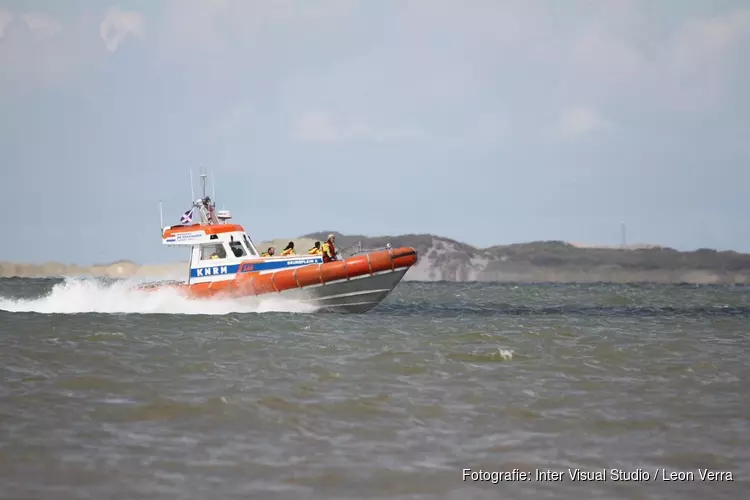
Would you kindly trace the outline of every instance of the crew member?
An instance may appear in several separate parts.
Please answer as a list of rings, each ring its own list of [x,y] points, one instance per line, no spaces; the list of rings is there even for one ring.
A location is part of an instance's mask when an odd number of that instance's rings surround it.
[[[294,245],[294,241],[290,241],[287,246],[281,253],[280,255],[283,256],[295,255]]]
[[[329,234],[327,239],[322,245],[323,263],[330,262],[336,260],[337,254],[334,243],[335,243],[335,234]]]
[[[321,248],[321,243],[320,241],[316,241],[314,247],[313,247],[307,252],[311,255],[317,255],[322,253]]]
[[[275,247],[269,247],[267,251],[262,254],[262,257],[270,257],[274,255],[275,253]]]
[[[210,257],[211,260],[222,259],[226,258],[226,253],[222,245],[217,245],[215,251]]]

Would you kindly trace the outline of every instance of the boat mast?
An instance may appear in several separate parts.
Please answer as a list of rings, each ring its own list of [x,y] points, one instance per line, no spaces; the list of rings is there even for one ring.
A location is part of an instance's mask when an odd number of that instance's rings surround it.
[[[201,218],[201,224],[208,225],[218,224],[219,222],[216,216],[215,209],[215,202],[206,195],[206,182],[207,174],[200,173],[202,197],[194,202],[194,207],[197,208]]]

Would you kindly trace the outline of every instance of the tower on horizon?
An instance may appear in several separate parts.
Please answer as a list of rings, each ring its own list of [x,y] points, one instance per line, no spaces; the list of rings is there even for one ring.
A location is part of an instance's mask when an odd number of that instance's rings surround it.
[[[621,224],[621,247],[623,250],[626,246],[626,226],[624,221],[622,221]]]

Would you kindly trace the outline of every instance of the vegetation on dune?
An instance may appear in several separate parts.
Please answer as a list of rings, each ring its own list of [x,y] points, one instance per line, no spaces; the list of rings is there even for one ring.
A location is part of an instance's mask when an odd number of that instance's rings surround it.
[[[669,248],[661,247],[636,249],[582,248],[559,241],[555,242],[537,242],[501,247],[493,247],[489,252],[495,255],[505,255],[510,262],[524,261],[536,266],[549,267],[569,267],[586,268],[604,266],[616,266],[626,269],[653,270],[692,270],[733,271],[750,270],[750,254],[742,254],[732,251],[719,252],[711,249],[703,249],[687,252],[682,252]]]

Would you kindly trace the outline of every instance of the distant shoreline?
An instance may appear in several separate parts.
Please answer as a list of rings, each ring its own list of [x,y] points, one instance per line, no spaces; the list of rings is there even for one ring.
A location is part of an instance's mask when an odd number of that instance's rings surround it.
[[[746,284],[750,284],[750,254],[709,249],[702,249],[686,252],[653,245],[634,245],[627,248],[586,245],[555,241],[534,242],[508,245],[499,245],[481,249],[451,239],[429,234],[370,237],[359,235],[344,235],[330,230],[294,238],[281,238],[256,244],[260,250],[269,246],[284,247],[289,240],[294,241],[303,252],[317,240],[324,240],[329,231],[337,234],[338,248],[342,250],[355,247],[360,241],[363,248],[380,248],[389,243],[395,246],[411,246],[418,249],[420,260],[406,275],[405,280],[427,281],[496,282],[595,283],[600,282],[625,283]],[[40,263],[0,262],[0,277],[59,277],[82,276],[117,278],[144,277],[156,279],[181,279],[185,277],[187,262],[158,265],[121,260],[112,263],[90,266],[78,266],[55,262]]]

